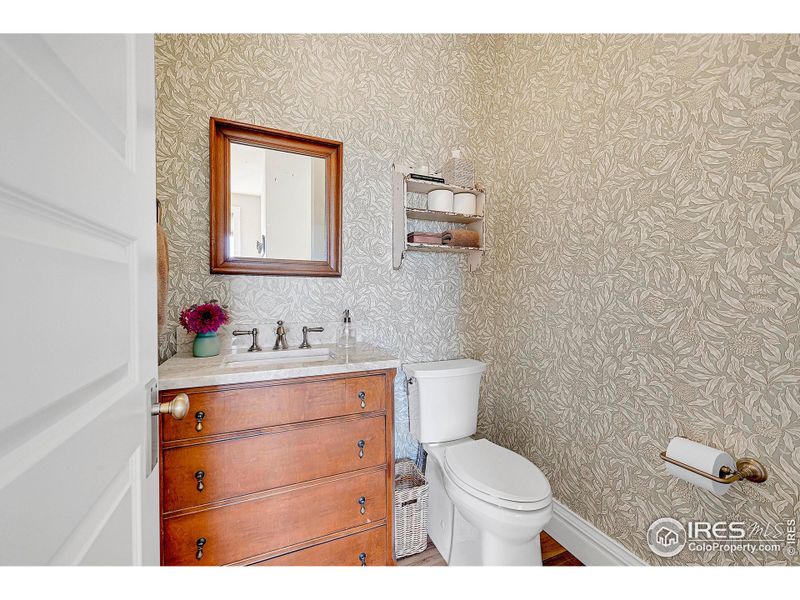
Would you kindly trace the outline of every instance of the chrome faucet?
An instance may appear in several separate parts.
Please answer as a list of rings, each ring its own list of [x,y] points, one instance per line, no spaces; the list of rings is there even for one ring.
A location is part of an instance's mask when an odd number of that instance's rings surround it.
[[[304,349],[311,348],[311,345],[309,344],[307,336],[308,332],[320,332],[324,331],[324,327],[309,327],[305,326],[302,328],[303,338],[302,342],[299,348]]]
[[[286,330],[283,325],[283,321],[279,320],[277,323],[276,336],[276,340],[272,350],[288,350],[288,344],[286,336]]]
[[[235,336],[248,335],[252,335],[252,343],[247,352],[258,352],[263,350],[258,343],[258,329],[254,327],[252,330],[234,330],[231,334]]]

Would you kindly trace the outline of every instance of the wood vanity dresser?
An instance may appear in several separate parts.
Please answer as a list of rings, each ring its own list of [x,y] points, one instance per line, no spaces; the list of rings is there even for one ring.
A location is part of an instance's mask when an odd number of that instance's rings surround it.
[[[168,402],[181,393],[189,395],[189,413],[180,421],[165,413],[160,417],[161,565],[394,565],[392,521],[393,457],[393,387],[395,368],[161,391],[160,402]]]

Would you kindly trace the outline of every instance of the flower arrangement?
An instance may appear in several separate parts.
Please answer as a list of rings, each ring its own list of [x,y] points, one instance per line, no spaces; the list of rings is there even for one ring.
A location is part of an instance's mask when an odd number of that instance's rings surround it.
[[[189,332],[200,334],[214,333],[223,325],[229,321],[229,316],[225,309],[221,306],[214,299],[206,303],[193,305],[181,311],[179,320],[181,325]]]

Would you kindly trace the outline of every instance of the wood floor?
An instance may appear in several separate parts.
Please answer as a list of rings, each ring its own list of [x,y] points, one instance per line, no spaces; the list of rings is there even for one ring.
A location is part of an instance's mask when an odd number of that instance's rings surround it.
[[[564,548],[555,540],[543,531],[541,535],[542,558],[544,566],[584,566],[581,562]],[[446,566],[445,562],[429,538],[427,549],[421,553],[401,559],[397,561],[397,566]]]
[[[541,542],[543,566],[585,566],[575,556],[570,553],[555,540],[545,532],[541,532]]]

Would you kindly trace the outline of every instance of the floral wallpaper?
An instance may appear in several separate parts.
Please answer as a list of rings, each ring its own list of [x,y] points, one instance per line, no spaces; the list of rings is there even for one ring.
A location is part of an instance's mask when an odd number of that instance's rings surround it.
[[[156,37],[158,192],[170,241],[169,327],[158,348],[162,361],[177,350],[177,311],[196,300],[215,297],[232,308],[235,324],[287,322],[292,337],[302,324],[324,324],[331,336],[341,309],[352,308],[363,338],[396,353],[404,362],[474,356],[490,365],[483,383],[479,431],[531,459],[547,474],[558,500],[651,564],[800,564],[785,552],[733,553],[684,551],[670,560],[653,555],[644,534],[655,518],[738,520],[765,525],[782,523],[800,514],[800,134],[800,35],[732,36],[563,35],[549,36],[384,35],[160,35]],[[342,279],[219,276],[208,273],[208,118],[211,114],[344,141],[344,251]],[[462,256],[410,253],[398,272],[391,265],[391,163],[439,165],[455,147],[475,162],[477,178],[488,187],[488,251],[480,270],[469,274]],[[771,475],[765,484],[737,484],[721,499],[668,476],[657,455],[676,434],[764,461]],[[396,383],[398,455],[413,454],[402,377]]]
[[[466,323],[460,312],[464,278],[468,273],[464,256],[410,252],[399,271],[392,268],[391,230],[392,214],[391,176],[393,163],[438,166],[457,148],[468,154],[476,120],[470,88],[474,56],[481,54],[482,40],[466,36],[290,35],[156,35],[157,119],[157,188],[170,247],[170,282],[167,332],[160,340],[159,354],[162,361],[177,352],[179,336],[177,319],[181,308],[214,297],[232,309],[232,325],[258,325],[264,340],[269,340],[276,320],[285,320],[291,341],[298,341],[301,325],[323,324],[327,331],[314,339],[333,340],[338,319],[345,307],[352,310],[360,338],[389,350],[406,362],[462,357]],[[232,119],[344,141],[343,275],[340,279],[209,275],[208,117]],[[409,434],[404,378],[396,379],[397,454],[413,456],[417,446]]]
[[[494,242],[477,279],[466,281],[465,314],[472,315],[467,352],[488,362],[480,412],[480,428],[488,437],[530,458],[547,474],[557,499],[651,564],[800,564],[796,556],[785,551],[746,553],[684,551],[671,559],[656,557],[646,545],[645,531],[659,517],[782,525],[800,515],[800,111],[800,35],[660,36],[500,36],[475,69],[484,76],[481,91],[495,120],[483,124],[482,135],[491,142],[475,148],[491,197],[489,226]],[[722,499],[667,475],[658,454],[676,434],[764,461],[770,473],[764,484],[738,483]]]

